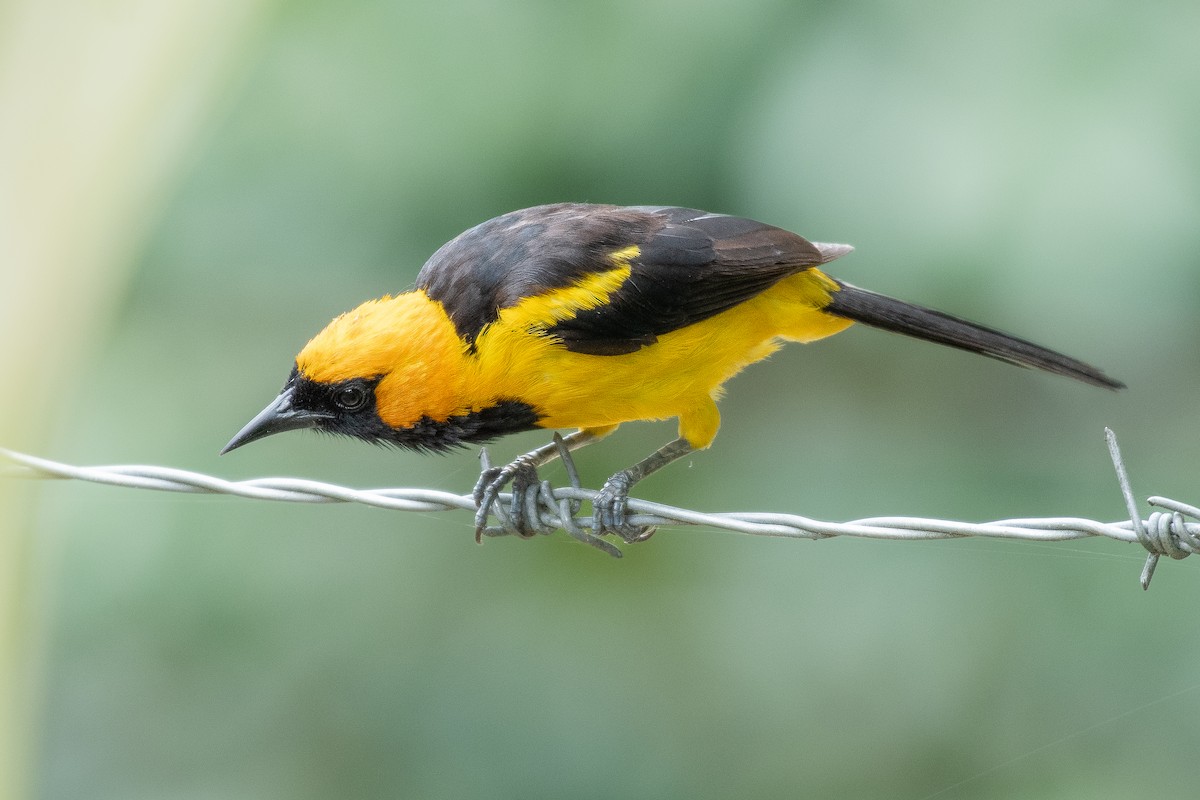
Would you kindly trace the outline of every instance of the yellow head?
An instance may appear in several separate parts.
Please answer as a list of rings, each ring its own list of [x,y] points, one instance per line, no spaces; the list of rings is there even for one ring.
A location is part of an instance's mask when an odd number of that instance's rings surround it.
[[[244,428],[227,447],[226,451],[264,436],[290,429],[311,427],[375,442],[438,450],[469,440],[481,423],[471,409],[461,407],[466,348],[440,304],[430,299],[422,290],[370,301],[334,319],[300,351],[289,379],[279,397]]]
[[[391,428],[409,427],[425,416],[440,421],[459,411],[461,371],[455,368],[461,364],[465,348],[441,306],[421,291],[369,301],[336,318],[306,344],[297,357],[296,367],[300,377],[319,384],[332,385],[355,379],[374,381],[375,405],[380,419]]]

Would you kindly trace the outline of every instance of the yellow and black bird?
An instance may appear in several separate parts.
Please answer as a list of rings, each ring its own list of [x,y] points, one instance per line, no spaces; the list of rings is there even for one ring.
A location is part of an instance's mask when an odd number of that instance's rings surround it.
[[[719,428],[717,401],[724,383],[746,366],[770,355],[785,341],[810,342],[841,331],[856,321],[1114,390],[1123,386],[1088,364],[996,330],[858,288],[827,275],[821,267],[851,251],[848,245],[815,243],[782,229],[747,219],[677,207],[629,207],[565,203],[514,211],[480,224],[441,247],[418,273],[415,290],[370,301],[335,319],[302,349],[280,395],[233,438],[223,453],[278,431],[310,428],[423,451],[440,451],[530,429],[576,428],[563,441],[570,450],[604,437],[626,421],[678,418],[678,438],[607,481],[594,504],[594,531],[637,541],[648,533],[624,521],[630,486],[670,462],[711,444]],[[512,524],[523,535],[532,531],[520,499],[536,482],[536,469],[560,452],[548,444],[499,469],[486,470],[476,488],[478,537],[501,488],[513,482]]]

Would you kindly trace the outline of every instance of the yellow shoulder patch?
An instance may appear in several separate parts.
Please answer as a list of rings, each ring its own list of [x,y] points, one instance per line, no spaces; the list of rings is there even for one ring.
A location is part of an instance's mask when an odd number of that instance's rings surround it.
[[[579,311],[598,307],[606,303],[610,295],[628,279],[631,273],[631,261],[639,255],[641,249],[635,244],[612,253],[609,258],[615,268],[593,273],[569,286],[550,290],[544,293],[527,297],[516,305],[501,310],[498,322],[500,326],[513,328],[548,327],[556,323],[573,318]]]

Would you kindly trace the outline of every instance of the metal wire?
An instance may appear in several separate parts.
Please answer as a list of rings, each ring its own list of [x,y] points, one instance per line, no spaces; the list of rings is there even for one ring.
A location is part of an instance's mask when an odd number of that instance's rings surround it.
[[[846,522],[822,521],[794,514],[754,512],[705,513],[632,498],[628,501],[629,524],[652,526],[704,526],[751,535],[814,540],[840,536],[909,541],[969,537],[978,537],[1042,541],[1062,541],[1101,536],[1123,542],[1141,544],[1149,554],[1142,575],[1142,588],[1147,588],[1160,555],[1180,559],[1200,551],[1200,509],[1168,498],[1150,497],[1147,502],[1162,509],[1141,520],[1113,432],[1105,429],[1109,449],[1131,519],[1108,523],[1073,517],[1019,518],[979,523],[899,516],[865,518]],[[473,496],[416,488],[356,489],[298,478],[265,478],[235,481],[173,468],[140,465],[77,467],[0,448],[0,456],[13,464],[0,474],[5,477],[80,480],[110,485],[163,491],[228,495],[263,500],[310,503],[355,503],[398,511],[427,512],[477,509]],[[560,529],[615,556],[621,556],[618,548],[592,534],[593,518],[577,516],[582,501],[592,501],[598,492],[576,486],[553,488],[544,481],[534,499],[541,534]],[[502,493],[497,516],[503,521],[512,496]],[[485,529],[489,537],[512,534],[503,524]],[[578,480],[567,456],[573,484]]]

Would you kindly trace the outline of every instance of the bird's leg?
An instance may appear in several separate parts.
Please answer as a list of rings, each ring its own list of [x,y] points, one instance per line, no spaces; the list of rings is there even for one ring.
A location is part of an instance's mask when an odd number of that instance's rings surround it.
[[[593,503],[593,532],[598,535],[609,533],[616,534],[628,543],[643,541],[653,534],[655,528],[648,526],[637,526],[626,524],[625,519],[628,494],[634,484],[670,463],[690,453],[695,449],[686,439],[681,437],[669,443],[631,467],[615,474],[606,481]]]
[[[506,530],[524,538],[536,535],[536,493],[539,488],[537,469],[560,455],[560,445],[556,442],[552,442],[520,456],[504,467],[492,467],[486,460],[486,450],[481,454],[484,466],[473,493],[477,508],[475,533],[477,542],[481,542],[489,514],[495,513]],[[603,429],[583,429],[562,437],[561,442],[567,451],[577,449],[601,438],[610,431]],[[499,493],[510,481],[512,485],[512,498],[507,516],[497,500]]]

